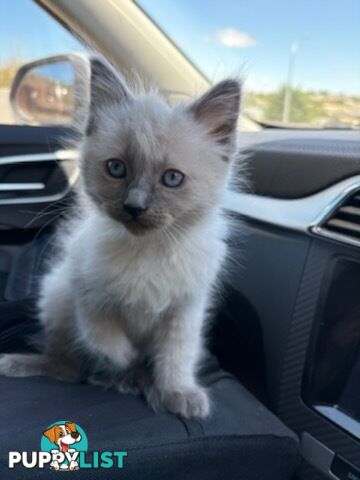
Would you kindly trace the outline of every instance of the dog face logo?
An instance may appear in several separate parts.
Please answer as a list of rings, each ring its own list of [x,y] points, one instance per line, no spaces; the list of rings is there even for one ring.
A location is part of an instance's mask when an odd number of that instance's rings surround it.
[[[83,451],[87,451],[87,440],[84,432],[79,426],[72,422],[68,421],[61,421],[51,425],[44,431],[41,443],[42,450],[50,452],[52,456],[52,460],[49,467],[53,470],[77,470],[80,468],[79,463],[79,452]]]
[[[56,444],[61,452],[65,452],[69,450],[69,446],[81,440],[81,434],[77,431],[75,423],[68,422],[61,425],[55,425],[47,430],[43,433],[51,442]]]

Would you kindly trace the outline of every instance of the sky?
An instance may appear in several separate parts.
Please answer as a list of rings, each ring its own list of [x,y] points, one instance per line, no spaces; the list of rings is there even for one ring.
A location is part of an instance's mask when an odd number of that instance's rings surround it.
[[[5,63],[10,59],[15,58],[27,60],[29,61],[48,56],[85,50],[85,47],[78,41],[63,27],[31,0],[0,0],[0,65]]]
[[[285,84],[291,48],[295,49],[292,85],[309,90],[321,90],[352,95],[360,95],[360,0],[139,0],[138,3],[200,69],[212,80],[231,75],[241,75],[245,80],[245,85],[249,90],[270,91]],[[31,60],[45,56],[81,50],[85,48],[65,30],[30,0],[0,0],[0,64],[13,57]]]
[[[248,88],[263,90],[270,90],[284,84],[287,74],[291,46],[297,41],[298,47],[294,63],[294,84],[306,89],[326,90],[360,95],[360,0],[160,0],[139,0],[138,3],[194,62],[212,79],[229,74],[244,74]]]

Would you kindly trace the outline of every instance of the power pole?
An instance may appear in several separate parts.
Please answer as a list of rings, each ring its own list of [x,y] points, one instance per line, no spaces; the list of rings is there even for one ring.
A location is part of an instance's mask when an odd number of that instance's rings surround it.
[[[283,123],[288,123],[290,118],[291,103],[292,91],[292,84],[293,74],[295,59],[298,49],[299,44],[298,40],[293,42],[290,51],[288,67],[287,79],[285,87],[284,100],[282,120]]]

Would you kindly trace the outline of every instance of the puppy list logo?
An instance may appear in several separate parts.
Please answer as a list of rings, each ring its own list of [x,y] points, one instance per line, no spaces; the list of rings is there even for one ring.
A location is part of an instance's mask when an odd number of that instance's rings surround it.
[[[94,451],[88,454],[88,442],[87,437],[83,429],[78,425],[69,421],[59,421],[50,425],[43,433],[39,452],[21,452],[13,451],[9,452],[9,461],[8,466],[12,469],[19,465],[29,469],[34,468],[49,468],[55,471],[72,471],[81,469],[116,468],[123,468],[124,457],[128,454],[124,451],[104,452]]]

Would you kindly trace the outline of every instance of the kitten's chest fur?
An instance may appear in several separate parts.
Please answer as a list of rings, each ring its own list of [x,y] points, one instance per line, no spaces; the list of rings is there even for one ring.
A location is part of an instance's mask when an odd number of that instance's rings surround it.
[[[160,314],[169,308],[175,302],[187,296],[189,292],[205,287],[214,267],[214,259],[209,258],[212,253],[216,256],[216,252],[211,252],[211,246],[206,244],[205,239],[187,239],[174,243],[166,244],[159,242],[155,239],[144,245],[124,245],[119,248],[113,245],[104,245],[103,268],[108,291],[115,298],[120,298],[123,306],[128,309],[139,310],[145,315]]]
[[[199,228],[182,237],[173,240],[161,238],[156,236],[146,239],[113,238],[112,233],[93,237],[90,249],[82,249],[82,255],[86,251],[82,273],[83,278],[89,291],[98,302],[119,311],[130,327],[146,329],[161,319],[163,315],[178,303],[195,294],[201,295],[213,283],[225,252],[225,244],[217,233],[216,225],[207,225],[212,231],[211,237],[207,228]]]
[[[123,308],[135,311],[141,311],[143,315],[159,314],[168,308],[174,297],[180,297],[187,288],[184,268],[179,261],[180,252],[176,253],[170,250],[161,251],[161,247],[154,244],[149,244],[138,248],[125,245],[119,248],[109,248],[104,254],[103,261],[104,275],[108,293],[115,299],[119,299]]]

